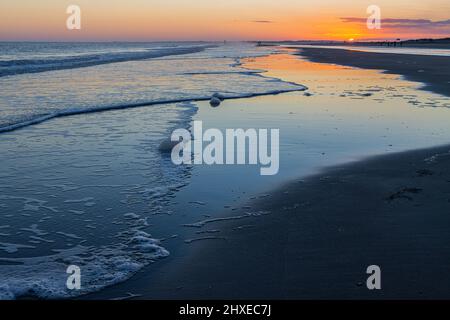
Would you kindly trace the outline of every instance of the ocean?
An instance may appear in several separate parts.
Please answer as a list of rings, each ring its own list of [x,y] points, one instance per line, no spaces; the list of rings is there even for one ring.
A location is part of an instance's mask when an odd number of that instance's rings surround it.
[[[189,168],[172,166],[169,158],[158,153],[158,145],[176,128],[187,128],[198,107],[191,101],[207,100],[217,91],[229,99],[301,90],[303,86],[264,76],[262,70],[250,70],[241,66],[241,59],[275,53],[274,48],[260,48],[248,43],[219,44],[215,43],[18,43],[2,42],[0,46],[0,142],[2,168],[0,177],[0,299],[10,299],[23,296],[35,296],[43,298],[62,298],[85,294],[125,280],[151,262],[170,254],[159,241],[145,231],[150,217],[168,213],[165,204],[174,193],[185,185],[189,174]],[[72,264],[83,266],[83,287],[79,292],[66,289],[66,267]],[[131,107],[150,106],[144,109]]]
[[[263,49],[250,44],[232,44],[223,46],[211,43],[101,43],[18,43],[2,42],[0,46],[0,85],[2,92],[0,99],[0,132],[11,130],[57,117],[95,111],[163,103],[208,99],[214,92],[220,92],[227,97],[240,97],[279,92],[298,90],[300,86],[264,77],[258,70],[246,70],[239,66],[239,58],[260,56],[273,52],[273,49]]]

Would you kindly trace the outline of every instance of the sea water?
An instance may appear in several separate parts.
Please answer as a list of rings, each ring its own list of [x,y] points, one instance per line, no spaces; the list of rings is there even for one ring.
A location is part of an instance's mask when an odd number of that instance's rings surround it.
[[[152,217],[173,214],[165,207],[168,201],[187,184],[191,168],[173,166],[169,158],[158,151],[158,145],[176,128],[187,128],[198,107],[190,101],[209,99],[216,91],[228,98],[250,97],[257,95],[303,90],[304,86],[265,76],[261,70],[247,69],[241,66],[241,58],[262,56],[275,52],[274,48],[261,48],[245,43],[220,44],[214,43],[118,43],[108,44],[80,43],[0,43],[0,137],[0,298],[9,299],[25,296],[48,298],[63,298],[88,293],[125,280],[151,262],[169,255],[161,240],[151,235]],[[82,276],[82,290],[69,290],[66,286],[68,265],[80,265]],[[145,108],[132,107],[151,105]]]

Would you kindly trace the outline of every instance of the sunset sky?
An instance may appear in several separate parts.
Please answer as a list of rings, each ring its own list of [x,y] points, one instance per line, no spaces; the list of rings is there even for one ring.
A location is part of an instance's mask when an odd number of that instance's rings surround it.
[[[314,0],[231,0],[223,1],[201,0],[74,0],[0,0],[0,40],[110,41],[115,40],[140,41],[163,40],[272,40],[329,39],[335,40],[389,38],[445,37],[450,35],[450,0],[444,0]],[[82,16],[82,30],[66,30],[66,8],[72,4],[80,5]],[[365,22],[367,17],[366,8],[374,3],[381,8],[382,22],[382,30],[367,30]]]

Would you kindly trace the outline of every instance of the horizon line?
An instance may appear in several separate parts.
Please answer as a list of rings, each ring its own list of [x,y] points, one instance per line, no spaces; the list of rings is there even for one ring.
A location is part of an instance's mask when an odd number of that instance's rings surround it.
[[[274,42],[332,42],[336,43],[343,42],[349,42],[349,40],[316,39],[295,39],[273,40],[248,39],[246,40],[241,39],[241,40],[236,39],[230,40],[226,39],[218,40],[172,40],[168,39],[162,40],[84,40],[80,39],[74,40],[64,40],[60,39],[46,40],[41,39],[35,40],[12,40],[10,39],[6,40],[0,39],[0,42],[40,42],[71,43],[97,43],[101,42],[106,43],[137,43],[160,42],[223,42],[259,42],[263,43]],[[402,39],[394,37],[384,38],[378,38],[356,39],[352,42],[356,43],[359,42],[371,42],[390,41],[395,40],[399,41],[430,40],[441,40],[450,39],[450,34],[449,36],[439,37],[433,37],[411,38]]]

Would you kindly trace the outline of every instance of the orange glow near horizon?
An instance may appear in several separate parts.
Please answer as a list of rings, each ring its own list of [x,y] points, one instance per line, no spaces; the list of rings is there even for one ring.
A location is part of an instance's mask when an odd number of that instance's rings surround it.
[[[421,28],[384,28],[380,30],[368,30],[364,23],[343,22],[342,17],[355,17],[366,18],[367,1],[343,0],[318,0],[314,2],[301,0],[228,0],[224,2],[215,2],[204,0],[193,0],[188,2],[184,0],[130,0],[126,2],[117,0],[95,0],[60,1],[46,0],[35,1],[29,0],[18,1],[2,0],[0,4],[0,40],[25,40],[110,41],[186,40],[337,40],[383,38],[398,38],[441,37],[450,36],[441,30]],[[449,19],[446,13],[450,12],[450,0],[429,0],[426,4],[419,0],[397,0],[394,5],[391,0],[378,0],[383,16],[393,18],[443,20]],[[80,6],[82,13],[82,29],[69,31],[65,26],[67,6],[75,3]]]

